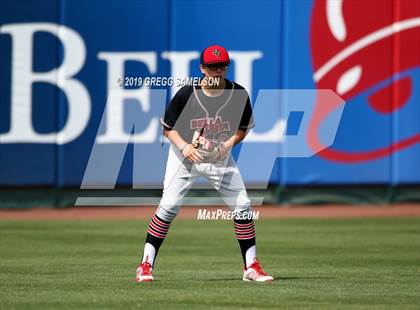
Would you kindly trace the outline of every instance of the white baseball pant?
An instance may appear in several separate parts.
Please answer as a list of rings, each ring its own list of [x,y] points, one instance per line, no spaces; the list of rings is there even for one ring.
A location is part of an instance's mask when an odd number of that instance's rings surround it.
[[[183,157],[181,153],[176,147],[171,144],[168,157],[165,175],[163,195],[156,213],[161,219],[171,222],[179,212],[182,205],[183,199],[189,190],[198,178],[202,176],[206,178],[214,189],[218,190],[222,198],[231,210],[237,212],[251,211],[251,203],[239,170],[231,154],[226,160],[219,163],[207,163],[193,164]]]

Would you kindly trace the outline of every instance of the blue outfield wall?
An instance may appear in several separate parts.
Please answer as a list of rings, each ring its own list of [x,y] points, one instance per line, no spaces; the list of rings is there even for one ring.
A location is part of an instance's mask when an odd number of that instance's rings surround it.
[[[134,87],[118,88],[118,78],[199,76],[199,52],[210,43],[224,45],[231,53],[232,63],[227,76],[248,88],[254,104],[256,123],[247,156],[241,168],[248,184],[269,182],[283,185],[420,184],[420,2],[414,0],[398,1],[387,0],[367,2],[357,1],[332,2],[328,1],[108,1],[61,0],[39,1],[17,0],[0,2],[0,149],[0,186],[28,186],[77,187],[81,185],[94,143],[107,154],[116,145],[119,151],[115,162],[107,162],[104,155],[103,169],[118,168],[117,185],[131,186],[134,182],[143,185],[162,185],[168,145],[161,146],[161,129],[158,122],[168,100],[177,90],[173,87],[154,87],[155,92]],[[258,102],[258,95],[266,89],[331,89],[345,101],[340,107],[342,114],[332,145],[310,157],[279,156],[266,175],[267,154],[281,154],[287,147],[287,137],[299,136],[309,144],[316,144],[317,131],[324,126],[330,114],[326,113],[318,96],[306,97],[309,110],[303,110],[293,99],[286,108],[279,102]],[[114,91],[117,99],[109,100],[108,94]],[[283,131],[275,129],[283,121]],[[131,132],[135,143],[127,141]]]

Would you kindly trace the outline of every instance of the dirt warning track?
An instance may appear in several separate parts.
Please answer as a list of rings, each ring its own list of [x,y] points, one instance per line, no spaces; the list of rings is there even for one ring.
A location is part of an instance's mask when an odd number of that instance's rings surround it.
[[[341,205],[313,206],[262,206],[253,208],[254,211],[260,211],[259,219],[278,218],[350,218],[373,217],[420,217],[420,204],[403,204],[399,205],[384,206],[362,205],[357,206]],[[116,207],[74,207],[62,209],[40,208],[12,210],[0,210],[0,220],[98,220],[107,219],[111,220],[134,219],[149,219],[153,214],[156,208],[148,206],[128,207]],[[182,219],[196,219],[200,208],[210,211],[229,210],[223,206],[204,207],[196,206],[193,207],[190,206],[182,208],[180,213],[177,218]]]

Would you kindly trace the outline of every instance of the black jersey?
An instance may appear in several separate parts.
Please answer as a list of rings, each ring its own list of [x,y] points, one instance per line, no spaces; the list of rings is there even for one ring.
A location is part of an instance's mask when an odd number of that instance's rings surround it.
[[[178,91],[170,102],[163,117],[160,121],[166,130],[176,130],[187,143],[191,142],[195,130],[204,128],[204,136],[209,139],[220,141],[225,141],[235,134],[238,129],[247,130],[254,127],[254,123],[250,101],[247,91],[237,83],[225,79],[225,90],[221,95],[214,97],[210,97],[205,95],[200,86],[184,86]]]

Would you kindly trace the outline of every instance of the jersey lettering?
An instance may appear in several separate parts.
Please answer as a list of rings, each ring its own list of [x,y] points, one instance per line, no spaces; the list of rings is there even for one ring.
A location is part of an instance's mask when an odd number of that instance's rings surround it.
[[[216,118],[204,118],[192,119],[190,123],[190,129],[194,130],[203,128],[205,125],[205,132],[206,136],[212,135],[213,136],[218,135],[223,132],[228,132],[231,130],[230,127],[230,122],[226,120],[227,121],[222,121],[222,120],[221,116],[217,116]]]

